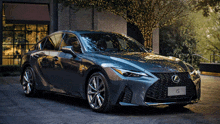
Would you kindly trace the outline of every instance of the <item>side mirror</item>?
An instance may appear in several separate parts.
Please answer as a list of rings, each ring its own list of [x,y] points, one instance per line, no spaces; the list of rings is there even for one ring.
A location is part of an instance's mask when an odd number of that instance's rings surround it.
[[[72,46],[65,46],[61,48],[61,51],[65,53],[71,53],[69,54],[73,55],[73,57],[76,57],[76,55],[72,48]]]
[[[149,47],[145,48],[149,53],[154,53],[153,49]]]

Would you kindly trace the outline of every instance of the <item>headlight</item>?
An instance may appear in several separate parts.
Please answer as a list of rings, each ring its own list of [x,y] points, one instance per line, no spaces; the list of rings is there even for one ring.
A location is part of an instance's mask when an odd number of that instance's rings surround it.
[[[190,72],[189,71],[190,77],[194,83],[197,83],[193,81],[197,80],[200,76],[200,74],[196,71],[198,70],[194,69],[191,65],[187,64],[188,67]]]
[[[186,63],[187,67],[189,68],[190,74],[191,75],[197,75],[198,74],[197,70],[193,68],[190,64]]]
[[[197,75],[198,74],[197,70],[192,70],[194,71],[190,72],[190,75]]]
[[[126,77],[137,77],[148,76],[150,75],[145,74],[147,73],[133,71],[129,70],[128,70],[117,68],[112,67],[112,69],[113,69],[122,75]]]

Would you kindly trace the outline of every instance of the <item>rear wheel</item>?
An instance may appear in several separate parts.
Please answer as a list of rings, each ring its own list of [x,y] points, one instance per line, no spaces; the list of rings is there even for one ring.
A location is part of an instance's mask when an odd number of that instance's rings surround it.
[[[23,92],[24,92],[26,96],[34,96],[36,95],[35,82],[34,73],[33,68],[29,67],[26,67],[22,75],[23,76],[22,79],[22,84]]]
[[[107,112],[111,110],[111,106],[109,100],[109,89],[107,83],[107,81],[104,75],[100,72],[95,72],[97,73],[92,74],[88,82],[87,89],[87,99],[90,106],[94,111],[101,112]]]

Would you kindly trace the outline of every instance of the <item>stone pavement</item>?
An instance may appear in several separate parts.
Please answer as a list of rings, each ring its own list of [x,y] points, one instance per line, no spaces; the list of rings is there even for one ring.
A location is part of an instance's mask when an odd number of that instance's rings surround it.
[[[0,77],[0,124],[60,124],[106,124],[113,124],[136,123],[143,124],[141,123],[150,124],[178,123],[193,124],[199,123],[204,124],[209,123],[213,123],[220,124],[219,101],[215,101],[215,106],[209,106],[205,104],[209,104],[209,102],[203,102],[196,104],[192,105],[188,105],[183,108],[174,110],[169,108],[165,106],[153,107],[117,107],[110,113],[100,113],[94,112],[88,107],[87,101],[76,98],[69,97],[48,93],[34,98],[25,96],[19,83],[19,77]],[[216,108],[211,113],[207,113],[207,111],[214,107]],[[208,80],[213,79],[206,76],[203,79]],[[208,108],[204,110],[200,112],[201,108]],[[206,88],[207,92],[211,86]],[[219,80],[220,78],[214,79]],[[205,107],[207,106],[210,108]]]

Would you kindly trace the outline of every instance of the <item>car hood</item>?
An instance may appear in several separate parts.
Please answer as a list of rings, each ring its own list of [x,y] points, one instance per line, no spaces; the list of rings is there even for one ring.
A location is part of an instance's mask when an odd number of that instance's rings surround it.
[[[150,72],[187,72],[188,70],[187,66],[179,59],[174,57],[167,57],[150,53],[138,52],[122,52],[118,53],[108,52],[99,52],[87,55],[87,56],[94,58],[93,59],[93,60],[100,64],[107,63],[114,64],[112,65],[118,66],[125,69],[136,70],[146,70]]]

